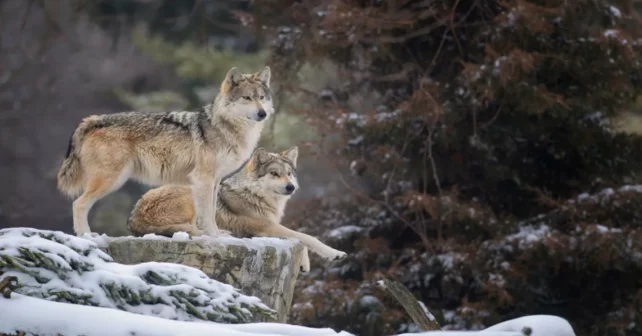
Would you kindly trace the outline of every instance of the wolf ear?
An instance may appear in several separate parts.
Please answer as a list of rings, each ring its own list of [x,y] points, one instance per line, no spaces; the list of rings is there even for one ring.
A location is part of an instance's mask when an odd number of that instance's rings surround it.
[[[296,146],[293,147],[281,153],[281,155],[291,161],[295,167],[296,167],[298,155],[298,147]]]
[[[255,150],[250,159],[246,164],[245,167],[246,172],[251,172],[255,170],[257,165],[260,163],[265,161],[268,155],[264,148],[259,147]]]
[[[270,157],[270,154],[263,148],[258,148],[255,155],[256,157],[256,163],[263,163],[269,161]]]
[[[246,164],[244,169],[245,169],[246,172],[251,172],[255,170],[257,162],[257,155],[259,151],[263,150],[263,148],[257,148],[253,153],[250,158]]]
[[[237,67],[233,67],[227,72],[226,76],[221,85],[221,93],[225,93],[229,92],[229,90],[239,82],[242,77],[242,75],[240,71],[239,71]]]
[[[266,66],[263,70],[255,74],[254,77],[264,84],[265,86],[269,87],[270,85],[271,74],[271,70],[269,66]]]

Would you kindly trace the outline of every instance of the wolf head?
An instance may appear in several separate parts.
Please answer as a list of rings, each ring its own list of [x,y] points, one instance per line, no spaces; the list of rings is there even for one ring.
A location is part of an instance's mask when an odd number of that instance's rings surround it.
[[[296,169],[296,165],[298,154],[298,147],[295,146],[281,153],[270,153],[261,148],[256,149],[252,156],[244,168],[247,175],[253,180],[253,184],[266,192],[288,197],[294,194],[298,187],[298,183]]]
[[[250,74],[243,74],[235,67],[230,69],[221,85],[219,96],[224,107],[220,112],[233,117],[248,119],[253,121],[260,122],[268,118],[274,111],[270,87],[271,69],[266,66],[262,71]]]

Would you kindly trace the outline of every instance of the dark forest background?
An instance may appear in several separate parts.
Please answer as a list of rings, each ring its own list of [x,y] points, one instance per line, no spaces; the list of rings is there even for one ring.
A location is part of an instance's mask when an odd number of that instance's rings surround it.
[[[383,274],[400,279],[432,312],[447,329],[476,329],[525,314],[555,314],[570,320],[578,335],[638,335],[642,333],[642,202],[641,33],[640,0],[369,0],[307,0],[214,1],[210,0],[4,0],[0,2],[0,227],[25,226],[71,232],[71,203],[56,190],[55,175],[65,152],[69,135],[83,116],[129,110],[159,111],[197,108],[211,101],[226,71],[234,65],[247,72],[271,65],[278,112],[263,135],[260,145],[275,151],[299,145],[301,190],[289,205],[285,225],[310,233],[350,254],[346,260],[334,263],[313,259],[313,271],[299,278],[290,323],[338,328],[362,335],[385,335],[418,330],[401,308],[374,284]],[[128,234],[124,223],[134,203],[148,187],[131,183],[98,203],[90,215],[92,229],[114,236]]]

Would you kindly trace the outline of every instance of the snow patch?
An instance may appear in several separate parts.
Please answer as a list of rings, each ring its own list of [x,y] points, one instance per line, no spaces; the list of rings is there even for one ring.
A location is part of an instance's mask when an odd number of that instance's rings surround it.
[[[518,245],[520,249],[524,249],[528,248],[536,243],[541,241],[550,236],[551,230],[549,226],[543,224],[538,227],[537,228],[531,225],[524,226],[520,228],[520,231],[514,234],[507,236],[506,240],[510,242],[519,241]]]
[[[503,322],[482,330],[476,331],[432,331],[417,333],[412,333],[400,334],[396,336],[416,336],[420,335],[431,336],[473,336],[477,335],[482,336],[524,336],[522,332],[526,327],[531,330],[531,336],[576,336],[573,329],[568,321],[560,317],[549,315],[534,315],[530,316],[526,316]]]
[[[568,203],[573,203],[596,202],[602,202],[608,199],[617,193],[622,192],[633,192],[642,193],[642,185],[625,185],[615,190],[612,188],[606,188],[592,195],[588,193],[583,193],[579,195],[574,199],[569,200]]]
[[[44,336],[52,336],[61,334],[67,336],[124,336],[137,335],[178,336],[182,335],[199,336],[221,335],[232,336],[282,335],[291,336],[299,335],[322,336],[336,335],[351,336],[346,332],[338,333],[329,328],[320,329],[275,323],[223,324],[210,322],[202,323],[169,320],[152,316],[134,314],[114,309],[78,305],[65,303],[53,302],[12,293],[11,299],[0,298],[3,302],[0,306],[0,333],[13,334],[17,331]],[[38,318],[33,318],[36,313]]]
[[[546,315],[534,315],[530,316],[526,316],[506,321],[482,330],[485,332],[494,331],[511,331],[520,332],[523,328],[527,327],[531,328],[532,332],[531,336],[575,336],[573,329],[568,321],[558,316]]]
[[[178,240],[180,241],[189,240],[190,237],[188,233],[184,232],[175,232],[172,237],[172,240]]]
[[[449,253],[446,253],[435,256],[440,263],[441,263],[445,270],[451,270],[454,268],[455,264],[465,260],[465,256],[463,254],[459,253],[451,252],[447,252]]]
[[[613,38],[619,40],[619,41],[622,45],[626,45],[629,41],[627,39],[619,37],[619,31],[615,29],[609,29],[604,31],[603,36],[607,38]]]
[[[354,146],[358,145],[363,141],[364,137],[363,135],[360,135],[352,139],[348,140],[348,144]]]
[[[357,234],[362,232],[363,228],[353,225],[348,225],[346,226],[340,227],[332,230],[325,235],[329,238],[338,239],[342,239],[352,234]]]
[[[632,191],[642,193],[642,185],[626,185],[619,188],[618,191],[626,192],[628,191]]]
[[[424,303],[422,301],[418,300],[417,302],[418,302],[425,316],[431,321],[436,321],[436,319],[428,309]]]
[[[610,228],[603,225],[597,224],[595,226],[598,232],[603,233],[621,233],[622,231],[622,229],[618,228]]]
[[[491,273],[490,275],[489,273],[489,282],[493,284],[498,287],[504,287],[505,283],[505,281],[504,277],[500,274],[495,274]]]

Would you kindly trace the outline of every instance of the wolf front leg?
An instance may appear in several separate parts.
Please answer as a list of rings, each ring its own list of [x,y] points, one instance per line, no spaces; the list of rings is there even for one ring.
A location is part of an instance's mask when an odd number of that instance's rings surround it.
[[[305,272],[309,272],[310,270],[310,265],[309,254],[307,246],[304,245],[302,253],[301,262],[301,271]]]
[[[220,179],[215,178],[211,172],[206,169],[200,169],[197,167],[189,176],[193,196],[195,215],[195,225],[207,235],[214,236],[218,235],[219,231],[214,218],[215,204],[217,197],[218,183],[215,182],[218,180],[220,183]]]
[[[346,253],[332,248],[324,244],[316,238],[309,235],[292,230],[279,224],[280,225],[271,225],[264,227],[260,235],[267,236],[276,237],[289,239],[290,238],[298,239],[301,243],[309,249],[318,254],[322,257],[329,260],[339,260],[344,259],[347,255]]]

